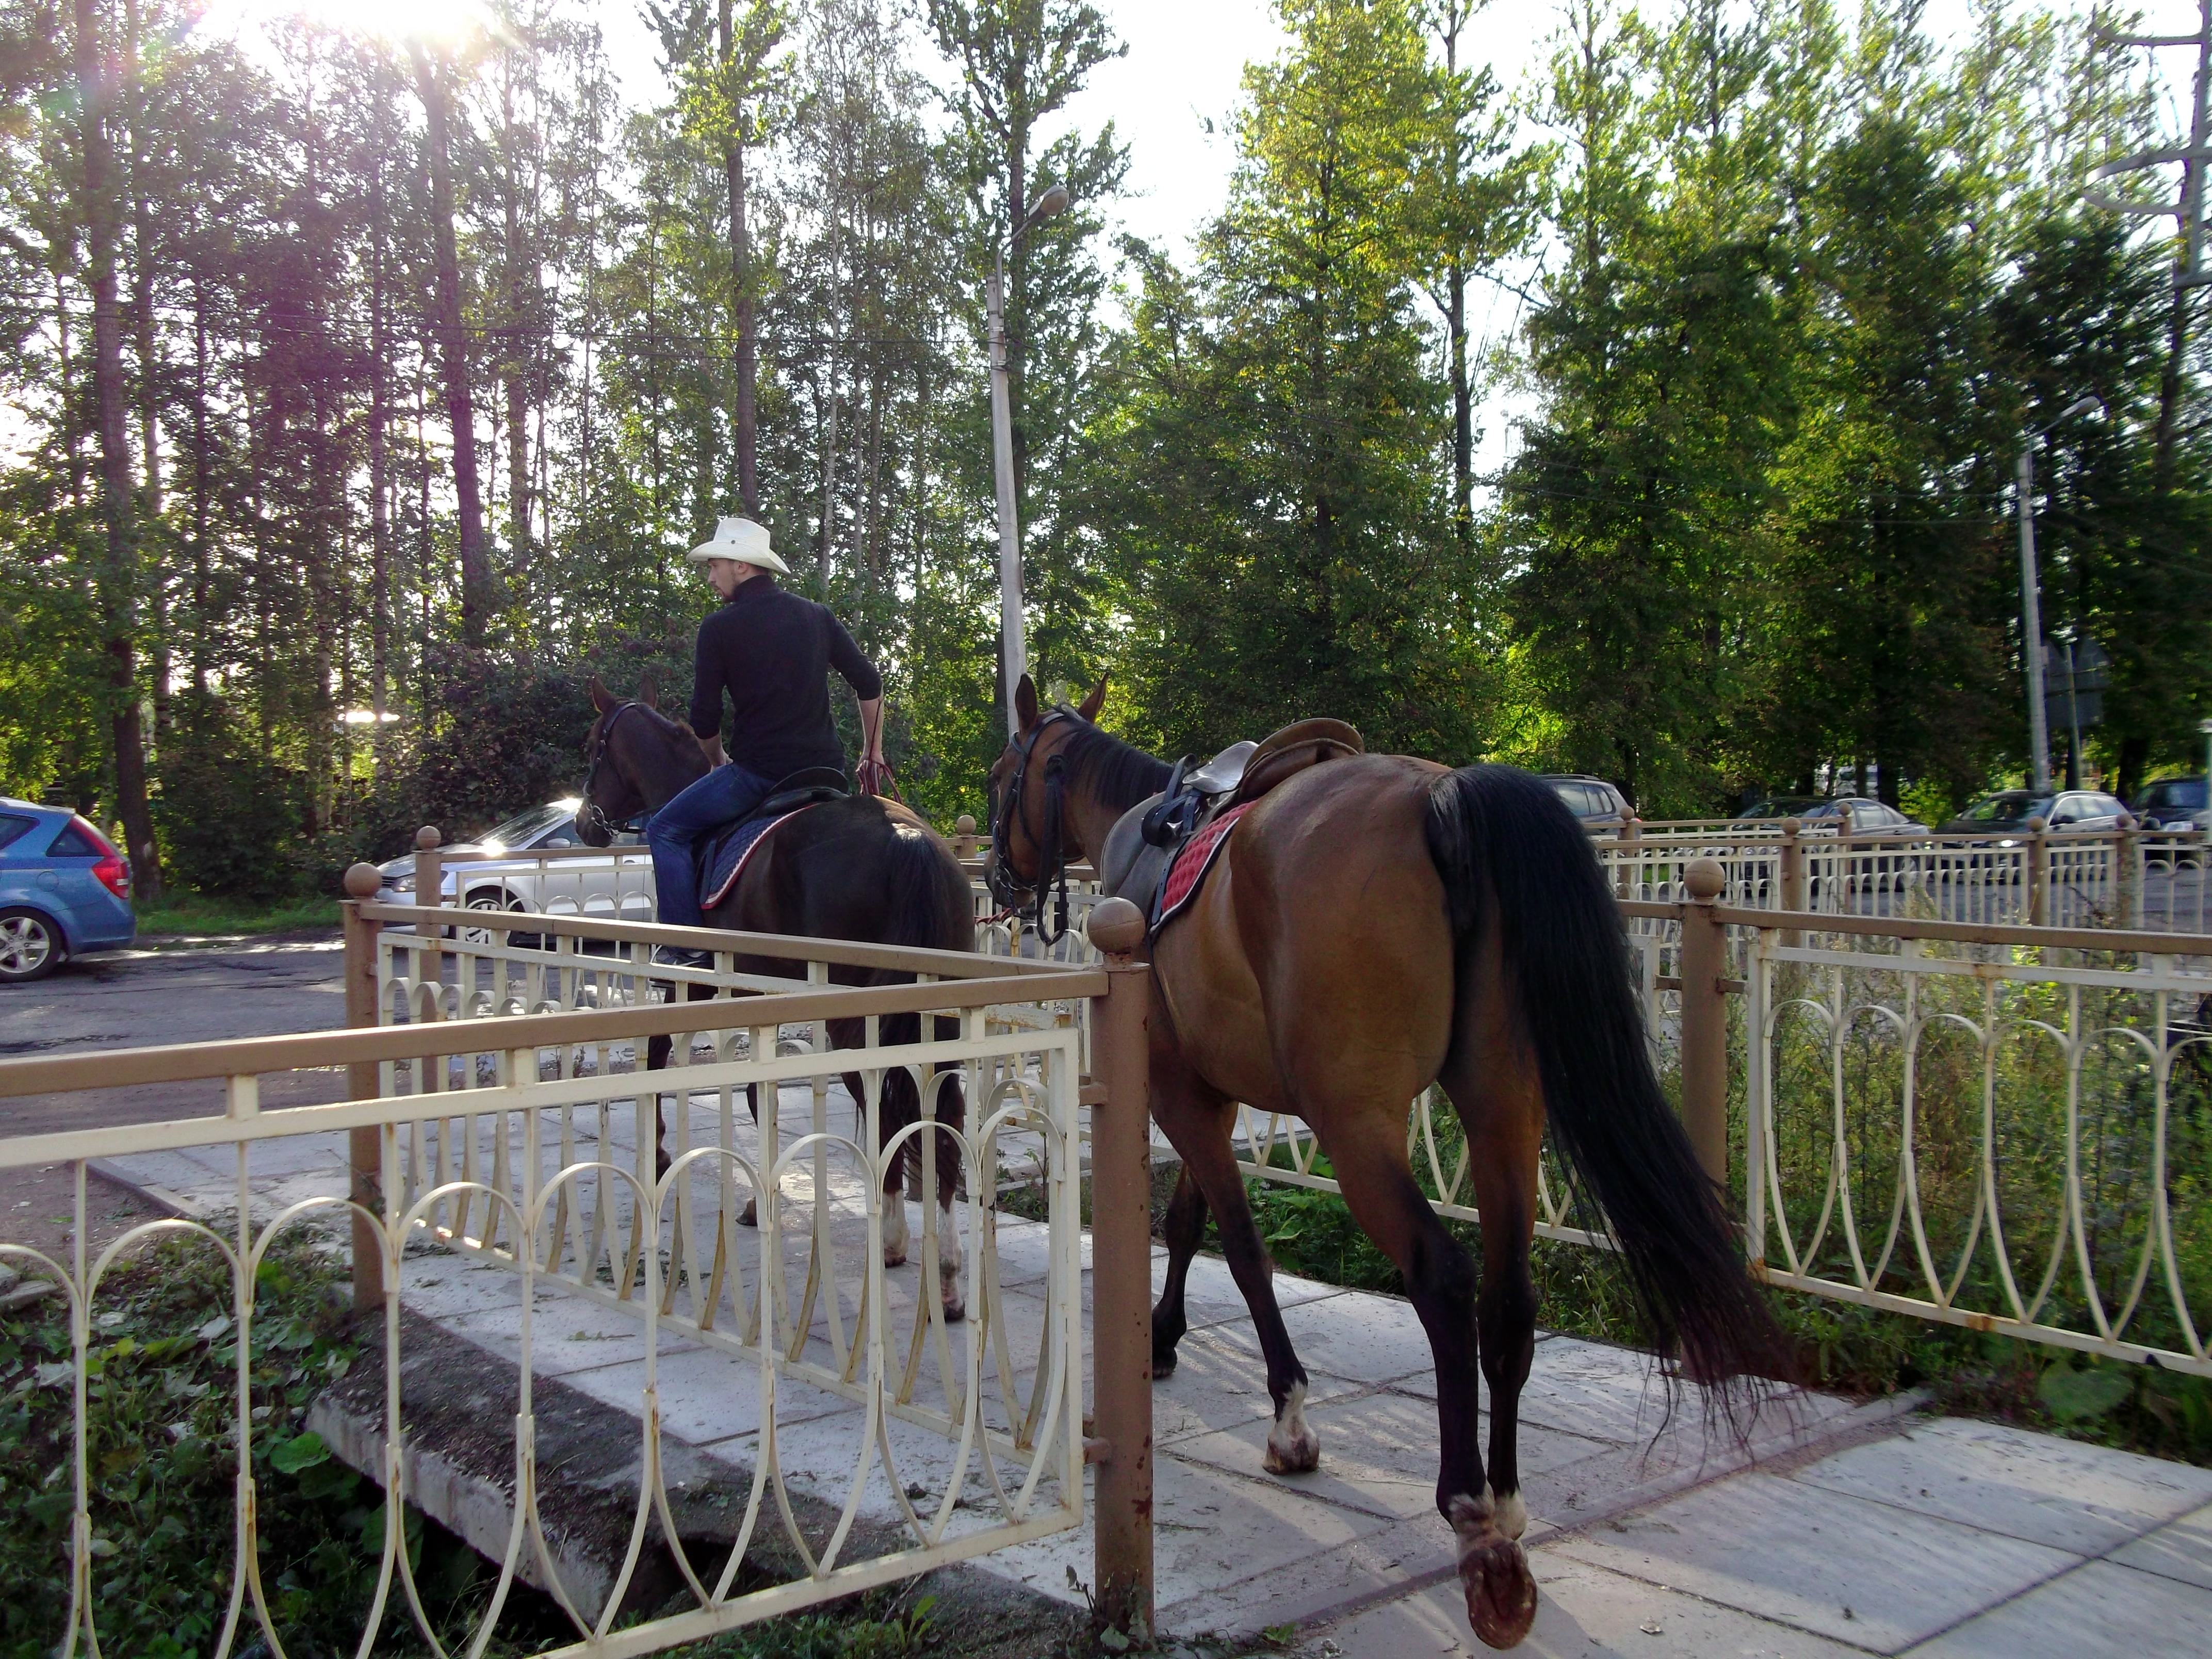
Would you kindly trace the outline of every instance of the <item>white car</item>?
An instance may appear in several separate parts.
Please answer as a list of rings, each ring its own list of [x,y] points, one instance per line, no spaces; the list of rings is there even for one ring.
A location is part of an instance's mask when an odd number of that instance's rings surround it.
[[[656,916],[651,863],[640,835],[626,829],[607,849],[586,848],[576,833],[574,817],[580,801],[569,797],[525,811],[500,824],[478,840],[443,846],[440,904],[483,910],[598,916],[648,923]],[[416,903],[414,857],[408,854],[381,865],[382,897],[394,903]],[[535,942],[530,935],[510,935],[513,943],[526,945]]]

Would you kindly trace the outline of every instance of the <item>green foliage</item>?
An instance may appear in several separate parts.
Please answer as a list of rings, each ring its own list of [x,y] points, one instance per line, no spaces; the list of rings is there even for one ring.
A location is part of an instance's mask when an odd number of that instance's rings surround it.
[[[235,1389],[239,1362],[227,1264],[204,1242],[172,1239],[112,1271],[98,1297],[87,1389],[94,1614],[104,1650],[173,1656],[204,1651],[222,1626],[228,1600],[237,1462]],[[319,1650],[353,1644],[375,1570],[357,1547],[359,1529],[377,1497],[301,1425],[313,1395],[347,1370],[356,1349],[332,1292],[340,1274],[310,1243],[281,1243],[264,1259],[257,1280],[251,1404],[263,1584],[277,1624]],[[63,1585],[73,1486],[68,1329],[46,1319],[57,1302],[0,1323],[0,1583]],[[0,1597],[0,1652],[27,1659],[52,1651],[69,1602],[65,1595]]]
[[[161,750],[159,792],[154,801],[155,823],[170,877],[201,894],[264,904],[291,893],[298,881],[305,850],[301,837],[309,805],[305,782],[295,770],[278,765],[259,751],[245,724],[226,699],[187,690],[175,701],[173,727]]]

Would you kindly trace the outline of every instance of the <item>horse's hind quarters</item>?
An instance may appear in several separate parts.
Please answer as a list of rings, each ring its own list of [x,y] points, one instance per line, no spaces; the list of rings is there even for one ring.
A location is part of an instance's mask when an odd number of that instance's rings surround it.
[[[1262,1462],[1267,1472],[1279,1476],[1312,1472],[1319,1464],[1319,1442],[1317,1433],[1306,1423],[1304,1408],[1308,1385],[1303,1380],[1294,1384],[1279,1410],[1267,1442]]]
[[[1509,1534],[1502,1523],[1510,1522],[1517,1529],[1525,1526],[1525,1508],[1517,1492],[1496,1500],[1486,1485],[1480,1500],[1462,1493],[1451,1498],[1448,1513],[1455,1534],[1458,1561],[1471,1628],[1487,1646],[1502,1650],[1519,1645],[1534,1624],[1538,1593],[1517,1535]]]

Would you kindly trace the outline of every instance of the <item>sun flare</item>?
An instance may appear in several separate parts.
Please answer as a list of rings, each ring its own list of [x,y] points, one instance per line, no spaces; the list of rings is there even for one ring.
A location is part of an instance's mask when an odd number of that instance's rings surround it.
[[[496,30],[495,14],[479,0],[216,0],[201,16],[200,29],[230,34],[244,25],[260,27],[283,21],[305,21],[339,31],[362,33],[398,44],[416,41],[447,47]]]

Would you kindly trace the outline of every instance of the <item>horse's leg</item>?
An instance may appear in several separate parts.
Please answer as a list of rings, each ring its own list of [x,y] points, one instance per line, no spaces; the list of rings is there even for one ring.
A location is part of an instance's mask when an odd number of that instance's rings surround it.
[[[1152,1376],[1156,1381],[1172,1376],[1177,1365],[1177,1346],[1188,1328],[1185,1308],[1185,1286],[1188,1266],[1201,1243],[1209,1210],[1203,1193],[1186,1164],[1182,1170],[1166,1213],[1164,1229],[1169,1254],[1164,1287],[1152,1314]]]
[[[748,1197],[738,1218],[739,1225],[748,1227],[757,1226],[757,1195]],[[745,1091],[749,1111],[757,1129],[760,1121],[759,1085],[756,1084],[747,1084]]]
[[[662,1094],[657,1090],[654,1096],[655,1132],[655,1181],[665,1176],[670,1161],[665,1148],[665,1116]],[[647,1039],[647,1069],[653,1071],[666,1069],[672,1049],[672,1038],[665,1035],[656,1035]]]
[[[1183,1158],[1186,1177],[1195,1181],[1218,1224],[1224,1255],[1249,1310],[1267,1364],[1274,1417],[1262,1461],[1267,1470],[1278,1474],[1304,1473],[1317,1468],[1320,1443],[1304,1415],[1309,1380],[1297,1358],[1272,1288],[1273,1267],[1251,1214],[1231,1142],[1234,1109],[1226,1097],[1201,1082],[1169,1044],[1172,1042],[1156,1024],[1151,1068],[1151,1100],[1153,1115]]]
[[[1510,1510],[1513,1530],[1504,1530],[1508,1514],[1486,1480],[1479,1445],[1478,1304],[1474,1261],[1443,1226],[1413,1180],[1407,1161],[1400,1109],[1364,1111],[1340,1123],[1328,1149],[1348,1206],[1358,1224],[1400,1268],[1431,1346],[1437,1381],[1440,1457],[1436,1502],[1455,1534],[1470,1620],[1477,1634],[1492,1647],[1510,1647],[1522,1639],[1534,1616],[1537,1591],[1516,1537],[1526,1518],[1516,1488]],[[1481,1368],[1493,1378],[1493,1409],[1498,1379],[1510,1375],[1514,1397],[1526,1375],[1532,1322],[1522,1323],[1519,1352],[1492,1356],[1486,1347],[1491,1328],[1506,1340],[1513,1300],[1485,1297],[1482,1310],[1494,1317],[1486,1323]],[[1485,1240],[1505,1231],[1484,1208]],[[1527,1284],[1525,1248],[1521,1262],[1522,1283]]]
[[[939,1135],[937,1146],[937,1200],[939,1212],[939,1254],[942,1305],[947,1322],[957,1322],[965,1317],[963,1259],[953,1205],[959,1190],[963,1166],[957,1139],[965,1131],[964,1098],[958,1065],[947,1063],[938,1067],[934,1105],[935,1121],[947,1126],[952,1133]],[[935,1023],[937,1041],[957,1040],[958,1021],[939,1018]]]

